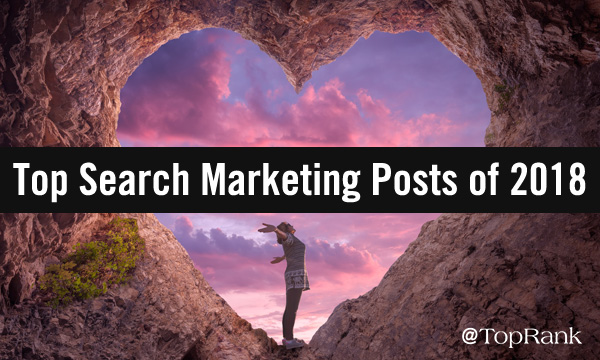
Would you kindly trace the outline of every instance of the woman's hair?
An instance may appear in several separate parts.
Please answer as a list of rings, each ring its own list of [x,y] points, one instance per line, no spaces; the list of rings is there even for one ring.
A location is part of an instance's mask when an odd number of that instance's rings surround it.
[[[286,222],[281,222],[277,227],[279,230],[285,233],[287,233],[287,227],[288,223]],[[277,241],[279,244],[283,244],[282,243],[285,238],[282,238],[280,234],[278,233],[276,233],[277,237]]]

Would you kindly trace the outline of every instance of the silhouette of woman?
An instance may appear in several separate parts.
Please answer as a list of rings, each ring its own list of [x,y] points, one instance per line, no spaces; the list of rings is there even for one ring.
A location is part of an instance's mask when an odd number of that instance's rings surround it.
[[[305,258],[306,248],[305,244],[294,235],[296,231],[292,225],[286,222],[283,222],[276,227],[273,225],[263,223],[264,227],[257,231],[265,233],[272,232],[276,232],[278,244],[283,245],[284,255],[280,257],[276,257],[270,262],[274,265],[286,259],[287,265],[284,275],[286,287],[286,305],[282,320],[283,334],[283,344],[289,349],[305,346],[304,341],[293,337],[293,329],[300,300],[303,291],[310,289],[307,275]]]

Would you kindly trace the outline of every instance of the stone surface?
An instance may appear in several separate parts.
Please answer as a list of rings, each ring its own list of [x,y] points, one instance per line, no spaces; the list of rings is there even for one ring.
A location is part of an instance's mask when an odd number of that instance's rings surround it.
[[[367,36],[377,29],[392,32],[429,29],[434,18],[431,7],[424,0],[404,1],[368,1],[316,2],[281,0],[267,2],[249,1],[208,1],[174,0],[167,4],[163,1],[86,0],[82,1],[57,1],[16,0],[4,3],[0,39],[3,43],[0,70],[3,79],[1,107],[7,112],[0,116],[1,146],[118,146],[115,131],[120,106],[119,92],[129,76],[142,61],[169,40],[189,31],[212,27],[228,28],[255,42],[266,52],[279,62],[293,86],[300,89],[312,71],[341,55],[362,36]]]
[[[255,42],[281,65],[292,85],[299,89],[314,70],[341,55],[361,36],[368,36],[374,31],[399,32],[408,30],[429,31],[472,68],[481,80],[491,109],[499,113],[493,115],[486,139],[488,146],[592,145],[598,142],[598,132],[589,128],[581,135],[580,123],[598,117],[597,80],[590,79],[584,87],[573,87],[573,79],[583,79],[598,70],[592,66],[597,62],[600,45],[598,6],[596,1],[509,2],[466,0],[455,1],[429,0],[312,1],[280,0],[263,2],[249,1],[208,1],[174,0],[169,2],[112,0],[58,1],[14,0],[3,3],[0,21],[2,49],[0,68],[2,75],[0,129],[0,144],[6,146],[118,146],[115,132],[120,104],[119,91],[136,67],[162,44],[186,32],[211,27],[228,28]],[[508,105],[501,106],[494,86],[505,83],[516,91]],[[570,112],[573,100],[580,104],[576,112]],[[516,104],[536,105],[533,110]],[[575,133],[565,139],[563,131]]]
[[[358,299],[341,304],[308,348],[290,353],[274,347],[270,339],[244,322],[209,288],[174,238],[150,215],[137,215],[154,255],[143,264],[129,288],[59,312],[50,312],[31,303],[32,283],[48,262],[54,261],[77,241],[84,240],[111,216],[104,214],[0,214],[0,340],[3,357],[80,358],[88,351],[98,351],[105,356],[213,358],[337,358],[358,356],[436,358],[529,356],[535,358],[600,356],[586,351],[599,344],[597,301],[598,217],[593,215],[486,215],[446,215],[426,225],[420,237],[390,270],[380,286]],[[233,1],[153,0],[10,0],[0,3],[0,146],[119,146],[115,133],[120,105],[119,92],[137,66],[165,42],[193,30],[216,26],[233,30],[256,43],[281,65],[291,84],[299,90],[313,71],[344,53],[359,38],[377,30],[390,32],[429,31],[474,70],[482,83],[492,115],[485,139],[487,146],[599,146],[600,68],[600,3],[596,0],[507,1],[457,0],[314,0]],[[458,341],[456,330],[469,324],[492,324],[504,328],[528,325],[561,326],[564,320],[585,330],[587,346],[560,349],[550,355],[546,349],[521,347],[510,351],[503,348],[466,347]],[[169,291],[175,278],[186,296]]]
[[[69,358],[76,359],[181,359],[186,353],[188,359],[269,359],[277,349],[277,345],[260,329],[253,330],[250,324],[236,314],[218,294],[213,290],[194,266],[186,251],[169,231],[152,214],[119,214],[123,217],[137,218],[141,236],[146,240],[146,255],[133,272],[133,278],[125,285],[111,288],[106,295],[82,302],[76,302],[63,308],[52,309],[36,298],[9,307],[2,320],[3,331],[0,340],[0,358],[9,359],[33,356],[37,359]]]
[[[0,294],[0,313],[5,313],[7,305],[19,303],[30,295],[34,281],[43,271],[47,262],[52,260],[50,256],[63,254],[71,249],[72,244],[85,240],[94,231],[100,226],[107,217],[107,214],[54,214],[41,213],[37,214],[0,214]]]
[[[600,17],[594,14],[598,7],[596,1],[523,1],[441,1],[431,0],[431,5],[439,16],[431,31],[436,37],[475,71],[482,83],[492,115],[485,139],[487,146],[598,146],[600,139],[598,130],[600,110],[599,91],[600,85],[598,60],[600,45]],[[496,85],[506,85],[515,92],[502,106],[500,93],[495,91]]]
[[[434,221],[425,224],[418,237],[391,267],[377,287],[360,297],[340,304],[312,339],[310,344],[316,358],[325,359],[411,359],[460,358],[483,359],[576,359],[600,358],[600,306],[600,230],[600,214],[444,214]],[[581,332],[579,338],[583,344],[574,346],[557,346],[526,345],[516,346],[486,345],[481,341],[474,345],[465,345],[460,338],[464,328],[491,328],[504,331],[532,328],[552,331],[569,330],[569,326]]]

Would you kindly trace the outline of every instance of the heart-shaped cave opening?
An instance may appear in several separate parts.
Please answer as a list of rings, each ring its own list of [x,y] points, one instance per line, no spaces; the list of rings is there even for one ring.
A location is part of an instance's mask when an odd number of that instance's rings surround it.
[[[429,33],[408,32],[397,34],[376,32],[367,39],[362,38],[342,56],[315,72],[300,92],[296,93],[279,65],[252,42],[231,31],[223,29],[207,29],[186,34],[164,45],[144,61],[129,78],[121,93],[121,107],[117,135],[122,146],[483,146],[484,133],[490,117],[483,90],[474,72]],[[158,219],[171,229],[209,283],[241,316],[276,340],[281,337],[281,320],[285,304],[284,264],[272,265],[269,260],[283,253],[273,234],[263,235],[256,232],[262,222],[278,224],[285,219],[296,226],[298,235],[307,245],[307,262],[312,290],[303,295],[294,335],[308,341],[340,302],[360,296],[378,284],[389,267],[416,237],[423,223],[436,218],[439,214],[292,214],[289,209],[272,209],[278,214],[157,214]]]
[[[169,1],[10,1],[0,6],[1,61],[0,146],[119,146],[116,136],[121,90],[134,70],[161,45],[191,31],[212,28],[229,28],[254,42],[280,64],[286,78],[299,92],[316,70],[344,54],[359,39],[375,32],[429,31],[473,70],[482,84],[492,116],[484,138],[486,146],[596,146],[600,143],[598,93],[600,74],[597,0],[533,2],[412,0],[406,1]],[[453,336],[464,326],[485,327],[491,322],[505,328],[515,324],[553,330],[571,323],[586,334],[582,346],[561,347],[562,357],[587,358],[597,353],[597,257],[598,216],[593,214],[446,214],[425,225],[415,243],[394,263],[378,287],[360,297],[339,305],[313,338],[309,349],[299,354],[305,358],[421,358],[458,357],[548,358],[547,347],[493,348],[466,345]],[[262,358],[283,358],[267,335],[238,316],[209,286],[170,231],[149,214],[120,214],[135,218],[151,252],[128,287],[57,312],[26,303],[34,282],[48,261],[78,242],[85,241],[114,216],[105,214],[1,214],[0,255],[0,354],[6,357],[88,358],[91,352],[107,358]],[[287,99],[289,105],[279,108],[271,101],[256,103],[240,89],[223,83],[224,75],[212,68],[215,101],[210,107],[212,115],[263,108],[265,118],[277,124],[274,133],[239,135],[246,145],[283,145],[284,141],[369,145],[378,141],[392,141],[391,133],[376,141],[368,126],[396,126],[410,135],[413,128],[395,120],[417,121],[421,116],[398,112],[399,101],[390,101],[367,85],[359,92],[348,79],[331,82],[308,84],[296,99],[270,81],[259,84],[259,98]],[[231,220],[163,215],[162,221],[204,248],[245,243],[252,253],[268,247],[247,229],[256,229],[258,216],[229,226]],[[354,103],[346,129],[324,122],[322,137],[295,127],[277,116],[283,110],[304,116],[300,124],[318,117],[303,113],[302,101],[330,103],[333,98],[341,110]],[[360,259],[368,254],[342,235],[328,235],[309,218],[298,218],[314,248],[353,253]],[[385,240],[410,241],[415,235],[397,235],[395,216],[381,215],[372,221],[384,224],[371,234]],[[212,141],[201,137],[201,128],[193,128],[200,139],[182,136],[185,116],[171,114],[174,125],[164,143],[185,138],[194,146]],[[156,137],[143,123],[131,122],[130,133],[140,130],[146,138]],[[222,121],[199,123],[221,133],[231,131]],[[339,234],[347,232],[346,222],[332,219],[326,225],[342,224]],[[206,61],[222,69],[227,61]],[[352,138],[358,128],[370,136]],[[385,74],[398,74],[394,65]],[[231,80],[235,82],[235,67],[231,67]],[[374,61],[383,52],[372,52]],[[282,275],[271,267],[274,278]]]

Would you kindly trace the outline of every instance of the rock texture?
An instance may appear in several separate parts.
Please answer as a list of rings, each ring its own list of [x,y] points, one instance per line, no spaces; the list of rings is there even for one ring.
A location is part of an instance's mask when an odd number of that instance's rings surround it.
[[[317,2],[281,0],[268,2],[246,1],[194,1],[190,0],[154,1],[111,0],[57,1],[20,0],[5,2],[2,6],[3,14],[0,18],[2,53],[0,64],[3,79],[1,107],[7,112],[0,117],[0,128],[3,132],[0,144],[6,146],[118,146],[115,132],[120,104],[119,92],[129,76],[142,61],[164,43],[184,33],[209,27],[219,27],[231,29],[252,40],[280,63],[293,86],[300,89],[313,70],[343,54],[361,36],[367,36],[376,29],[393,32],[429,29],[434,18],[431,7],[424,1],[373,1]]]
[[[388,271],[378,286],[363,296],[338,305],[324,326],[317,331],[310,343],[318,359],[434,359],[438,358],[453,359],[564,359],[569,358],[588,359],[599,358],[600,320],[600,241],[600,214],[446,214],[424,225],[418,237]],[[582,345],[566,346],[516,345],[513,349],[499,345],[485,345],[483,339],[474,345],[465,345],[461,339],[461,331],[466,328],[492,328],[503,331],[522,330],[528,328],[553,331],[566,330],[570,327],[579,330]]]
[[[191,30],[220,27],[236,30],[278,61],[293,86],[299,90],[314,70],[341,55],[359,38],[377,30],[391,32],[414,30],[431,32],[475,71],[483,86],[492,115],[485,139],[487,146],[598,146],[600,139],[600,3],[596,0],[507,1],[491,0],[313,0],[232,1],[156,0],[10,0],[0,3],[0,146],[119,146],[115,133],[120,105],[119,92],[134,69],[163,43]],[[308,348],[285,356],[332,358],[360,356],[434,358],[529,356],[536,358],[600,356],[592,348],[598,348],[598,270],[598,217],[591,215],[470,215],[446,215],[426,226],[420,237],[390,270],[380,286],[359,299],[341,304]],[[82,358],[91,348],[103,357],[267,358],[284,354],[273,352],[273,344],[259,331],[251,330],[206,284],[175,240],[151,215],[138,215],[152,253],[129,286],[96,300],[55,313],[28,302],[34,281],[47,263],[107,221],[108,214],[0,214],[0,346],[3,356],[50,358]],[[487,324],[508,328],[530,324],[542,327],[564,326],[564,321],[580,328],[587,337],[585,346],[549,350],[523,347],[512,350],[461,345],[456,332],[461,326]],[[192,294],[184,297],[169,290],[174,287]]]
[[[85,240],[102,224],[105,217],[99,214],[45,214],[0,214],[0,285],[0,292],[2,296],[0,300],[0,314],[5,313],[8,305],[19,303],[32,294],[34,280],[44,271],[46,258],[60,256],[70,249],[72,244]]]
[[[491,123],[487,130],[485,141],[488,146],[598,146],[600,135],[598,131],[600,110],[599,91],[600,86],[598,57],[600,46],[600,19],[598,1],[487,1],[430,1],[439,17],[432,30],[436,37],[473,69],[482,82],[492,114]],[[513,94],[504,100],[496,89],[496,85],[506,85]]]
[[[133,277],[127,285],[114,287],[104,296],[56,309],[44,306],[37,301],[26,301],[10,307],[2,317],[3,330],[0,340],[0,359],[32,358],[44,359],[181,359],[185,354],[188,359],[263,359],[271,357],[277,346],[261,329],[253,330],[250,324],[238,316],[221,297],[217,295],[194,266],[186,251],[169,231],[150,214],[119,214],[123,217],[137,218],[141,236],[146,240],[146,255],[142,262],[137,266]],[[112,217],[104,214],[102,224]]]
[[[481,80],[492,110],[502,109],[494,116],[486,138],[489,145],[504,146],[578,145],[589,146],[598,141],[598,133],[592,129],[580,130],[581,123],[598,114],[598,98],[593,90],[598,80],[591,80],[581,88],[574,88],[572,79],[582,79],[595,72],[599,46],[599,4],[594,0],[535,2],[462,0],[458,1],[425,0],[315,1],[279,0],[266,2],[242,1],[208,1],[174,0],[166,4],[161,1],[110,0],[58,1],[25,0],[4,2],[0,19],[2,50],[0,69],[2,76],[0,128],[0,144],[7,146],[118,146],[115,131],[119,106],[119,92],[128,77],[143,60],[165,42],[186,32],[211,27],[229,28],[254,41],[280,63],[292,85],[299,89],[314,70],[341,55],[361,36],[367,36],[376,30],[391,32],[411,30],[430,31],[474,70]],[[517,91],[506,106],[499,106],[499,94],[494,92],[494,86],[505,83]],[[575,113],[570,110],[574,99],[580,104]],[[564,131],[574,134],[564,139]]]

